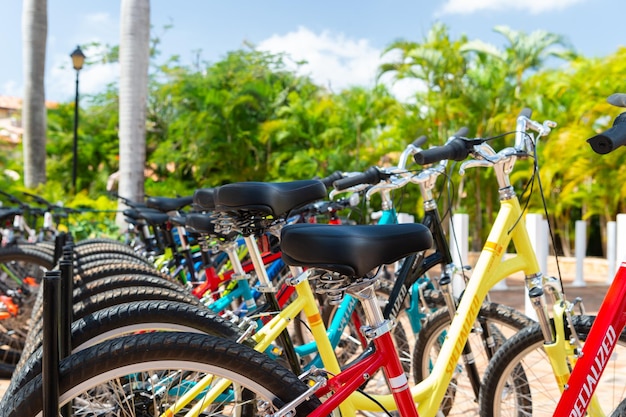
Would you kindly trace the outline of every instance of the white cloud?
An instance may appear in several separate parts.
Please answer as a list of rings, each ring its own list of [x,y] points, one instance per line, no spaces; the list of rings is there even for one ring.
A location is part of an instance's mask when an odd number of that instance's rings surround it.
[[[372,86],[375,80],[376,70],[380,62],[380,51],[369,44],[368,39],[350,40],[342,34],[337,34],[325,31],[318,35],[304,27],[299,27],[297,31],[288,33],[284,35],[275,35],[257,44],[257,49],[275,53],[286,53],[295,61],[308,61],[299,71],[303,74],[311,76],[313,80],[322,85],[328,86],[335,91],[354,85]]]
[[[514,0],[447,0],[440,11],[441,14],[470,14],[479,11],[485,10],[506,11],[517,10],[530,12],[532,14],[537,14],[550,11],[562,10],[577,3],[581,3],[588,0],[528,0],[524,1]]]
[[[256,49],[276,53],[285,53],[294,61],[292,68],[296,68],[295,62],[304,60],[308,62],[297,70],[302,74],[308,75],[317,83],[328,87],[333,91],[337,92],[351,86],[359,86],[372,87],[375,83],[378,68],[382,62],[389,59],[388,55],[384,61],[381,57],[382,51],[372,46],[367,39],[351,39],[340,33],[334,33],[327,31],[317,34],[304,27],[299,27],[297,31],[288,33],[284,35],[274,35],[258,44]],[[381,81],[388,85],[396,97],[401,100],[406,100],[419,88],[418,84],[412,80],[403,80],[393,84],[390,77],[384,77]]]

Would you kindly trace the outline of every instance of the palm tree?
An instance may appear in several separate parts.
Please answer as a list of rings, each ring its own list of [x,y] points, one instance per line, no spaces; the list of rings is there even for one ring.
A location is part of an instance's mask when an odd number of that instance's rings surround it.
[[[146,112],[148,88],[148,73],[150,49],[150,0],[121,0],[121,29],[119,55],[120,67],[119,102],[119,141],[120,159],[119,194],[124,197],[136,201],[142,201],[144,197],[144,169],[146,158]],[[117,223],[124,222],[120,216]]]
[[[392,74],[395,79],[411,78],[416,79],[423,83],[424,89],[417,92],[417,105],[426,104],[427,115],[437,124],[431,128],[441,140],[445,140],[449,131],[459,126],[454,124],[467,113],[459,101],[459,95],[463,90],[464,77],[467,71],[467,63],[465,57],[459,52],[467,40],[464,35],[457,40],[451,39],[447,26],[441,23],[435,23],[421,43],[403,40],[399,40],[392,43],[385,49],[384,54],[391,60],[382,64],[379,70],[379,76],[388,73]]]
[[[494,31],[504,36],[508,42],[505,49],[501,50],[494,46],[479,40],[467,42],[461,49],[462,52],[476,52],[494,57],[504,63],[509,69],[509,73],[514,81],[516,94],[518,98],[524,74],[529,70],[539,70],[548,58],[553,57],[570,60],[577,56],[565,37],[542,30],[536,30],[529,34],[511,29],[505,26],[495,26]]]
[[[24,0],[23,5],[22,23],[23,33],[23,59],[24,89],[22,111],[24,166],[24,183],[26,187],[32,188],[46,181],[46,116],[44,80],[47,32],[47,0]]]

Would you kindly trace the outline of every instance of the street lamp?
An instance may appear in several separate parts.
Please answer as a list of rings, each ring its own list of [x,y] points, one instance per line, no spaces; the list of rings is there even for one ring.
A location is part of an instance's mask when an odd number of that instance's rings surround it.
[[[72,189],[74,193],[76,190],[77,166],[78,134],[78,126],[79,104],[79,72],[83,67],[85,56],[79,46],[70,54],[72,59],[73,67],[76,71],[75,103],[74,122],[73,151],[72,180]]]

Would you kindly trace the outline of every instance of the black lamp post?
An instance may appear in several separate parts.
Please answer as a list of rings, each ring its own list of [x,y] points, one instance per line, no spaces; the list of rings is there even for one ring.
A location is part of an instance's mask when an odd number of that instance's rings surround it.
[[[77,166],[78,137],[79,105],[79,72],[83,67],[85,56],[78,45],[70,55],[72,59],[73,67],[76,71],[75,105],[74,120],[73,150],[72,180],[72,189],[74,193],[76,190]]]

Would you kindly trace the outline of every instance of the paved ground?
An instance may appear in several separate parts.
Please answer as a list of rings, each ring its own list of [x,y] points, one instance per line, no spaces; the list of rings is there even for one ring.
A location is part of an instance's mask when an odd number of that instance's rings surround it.
[[[587,313],[596,313],[608,289],[608,284],[603,280],[598,279],[594,280],[586,280],[585,286],[574,286],[572,280],[564,278],[564,289],[567,299],[571,301],[578,297],[582,298],[583,304]],[[511,306],[523,312],[525,311],[525,290],[523,281],[520,279],[513,279],[509,278],[507,281],[507,290],[493,290],[490,292],[492,301]]]

